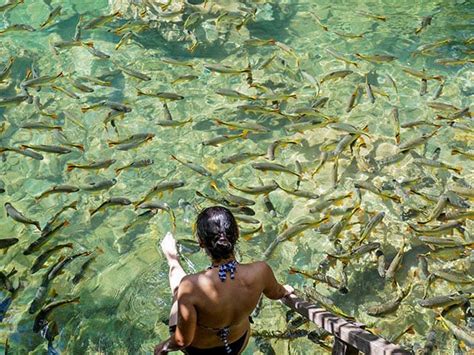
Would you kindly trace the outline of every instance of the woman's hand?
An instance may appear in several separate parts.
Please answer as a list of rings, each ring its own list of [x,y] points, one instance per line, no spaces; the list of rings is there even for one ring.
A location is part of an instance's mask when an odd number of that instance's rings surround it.
[[[156,346],[154,350],[154,355],[168,354],[167,347],[168,341],[166,341],[157,345]]]
[[[176,240],[171,232],[168,232],[163,239],[161,243],[161,247],[164,254],[168,262],[179,259],[178,258],[178,253],[176,244]]]
[[[286,297],[291,294],[293,294],[295,290],[294,289],[291,285],[283,285],[284,289],[285,288],[286,292],[287,293],[283,296]]]

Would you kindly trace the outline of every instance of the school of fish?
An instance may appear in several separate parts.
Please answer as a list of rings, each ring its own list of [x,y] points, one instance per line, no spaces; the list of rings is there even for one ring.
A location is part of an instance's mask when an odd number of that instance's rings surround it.
[[[393,51],[378,51],[370,42],[406,14],[352,9],[368,26],[365,32],[353,32],[331,13],[345,10],[342,6],[281,4],[274,1],[244,1],[219,4],[211,1],[111,1],[100,5],[101,13],[81,10],[62,1],[6,0],[0,7],[2,25],[0,29],[0,199],[4,210],[0,219],[0,323],[0,338],[5,354],[44,349],[50,354],[84,352],[101,339],[81,336],[87,318],[106,317],[100,304],[111,299],[126,310],[119,300],[133,291],[132,282],[106,295],[101,285],[119,283],[112,272],[121,272],[145,288],[147,269],[161,257],[152,248],[169,229],[178,236],[180,257],[189,272],[205,268],[196,254],[200,249],[192,235],[192,222],[200,208],[218,204],[230,208],[240,225],[239,257],[244,262],[264,259],[278,271],[278,277],[294,285],[299,295],[343,317],[366,324],[365,328],[417,354],[468,353],[474,349],[474,269],[473,265],[474,133],[472,105],[474,37],[461,25],[456,39],[443,35],[442,9],[416,16]],[[264,354],[275,354],[274,345],[304,337],[316,353],[331,352],[332,336],[294,313],[264,315],[269,302],[257,306],[253,346]],[[320,53],[309,52],[277,37],[258,29],[269,9],[283,13],[291,8],[314,28],[302,36],[309,42],[331,37]],[[49,14],[25,23],[17,22],[18,11],[34,11],[40,4]],[[123,341],[128,353],[151,352],[152,347]],[[459,26],[465,20],[451,7],[445,10]],[[143,255],[133,272],[126,262]],[[85,303],[94,303],[100,311],[85,312]],[[155,344],[160,336],[143,331]],[[358,50],[344,52],[345,43]],[[38,50],[33,50],[34,42],[43,41]],[[179,48],[175,56],[167,46]],[[326,62],[324,71],[315,62]],[[269,324],[272,316],[282,320]],[[408,104],[415,97],[418,107]]]

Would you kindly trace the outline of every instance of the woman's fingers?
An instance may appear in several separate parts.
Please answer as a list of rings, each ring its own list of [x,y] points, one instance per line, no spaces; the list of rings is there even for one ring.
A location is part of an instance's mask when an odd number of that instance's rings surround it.
[[[294,293],[294,288],[290,285],[284,285],[285,290],[286,288],[287,294],[285,296],[289,295],[290,294]]]
[[[167,354],[168,352],[163,350],[164,345],[162,344],[160,344],[156,346],[154,350],[154,355],[158,355]]]

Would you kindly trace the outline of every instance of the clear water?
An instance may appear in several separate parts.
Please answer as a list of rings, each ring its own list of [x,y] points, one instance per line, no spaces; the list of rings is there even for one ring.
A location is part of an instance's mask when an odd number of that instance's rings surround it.
[[[171,226],[168,214],[159,212],[149,223],[140,223],[124,233],[123,228],[138,216],[132,207],[111,207],[90,217],[89,211],[113,195],[137,201],[155,184],[169,180],[185,180],[185,187],[154,197],[169,204],[177,216],[177,238],[191,238],[195,209],[183,209],[183,200],[198,208],[212,204],[194,192],[216,193],[209,185],[213,179],[224,190],[229,179],[238,186],[253,186],[274,181],[294,189],[297,178],[289,174],[263,173],[251,168],[250,161],[223,165],[219,160],[237,152],[265,152],[270,143],[279,138],[299,139],[302,143],[277,149],[276,161],[296,170],[295,161],[301,162],[304,173],[301,189],[323,193],[331,191],[332,162],[328,162],[313,179],[310,174],[318,164],[322,143],[343,138],[345,133],[326,127],[295,133],[284,130],[292,119],[239,111],[236,106],[251,103],[217,95],[218,88],[231,88],[249,95],[262,95],[257,89],[248,87],[245,76],[213,73],[203,67],[203,63],[220,63],[243,69],[250,62],[253,68],[259,68],[266,59],[277,56],[266,68],[253,70],[253,80],[281,93],[297,95],[280,106],[285,113],[311,105],[318,91],[300,72],[299,68],[319,80],[330,71],[348,68],[359,74],[321,84],[319,95],[330,97],[323,113],[360,128],[368,124],[367,158],[380,159],[396,151],[390,112],[393,106],[399,107],[401,124],[421,119],[433,122],[437,112],[427,106],[438,86],[437,80],[428,80],[428,94],[420,96],[420,80],[401,71],[402,66],[445,77],[445,87],[439,100],[463,108],[473,103],[473,63],[449,66],[435,62],[441,58],[472,58],[472,45],[465,43],[472,35],[472,3],[468,1],[432,2],[394,1],[261,1],[245,2],[217,1],[194,9],[172,0],[169,12],[183,7],[186,15],[163,18],[148,14],[149,28],[137,32],[132,40],[115,50],[120,37],[108,30],[121,26],[141,8],[128,5],[126,1],[27,1],[4,14],[1,27],[24,22],[38,29],[55,6],[62,5],[62,14],[44,29],[33,32],[9,32],[0,34],[0,57],[3,64],[11,56],[16,57],[10,76],[0,89],[1,98],[18,94],[20,84],[32,64],[42,75],[105,76],[113,82],[111,87],[89,85],[96,90],[89,94],[78,92],[79,101],[46,87],[29,92],[49,105],[43,110],[59,115],[57,120],[39,115],[35,105],[25,103],[0,110],[0,146],[10,147],[22,144],[61,144],[53,132],[19,128],[26,121],[40,121],[60,125],[70,142],[83,144],[85,149],[60,156],[44,152],[42,162],[13,153],[5,153],[0,169],[7,191],[0,195],[1,203],[11,202],[19,211],[43,224],[62,207],[78,199],[78,209],[65,212],[63,216],[70,224],[33,255],[23,256],[23,250],[40,235],[34,228],[16,223],[2,213],[0,217],[1,238],[16,236],[20,241],[1,256],[0,267],[3,271],[18,270],[12,280],[23,285],[0,326],[0,350],[8,337],[12,353],[45,353],[48,343],[32,330],[34,317],[27,311],[46,269],[32,276],[29,270],[36,256],[57,243],[73,242],[75,252],[90,250],[98,255],[76,287],[70,281],[85,259],[74,260],[51,285],[49,297],[55,300],[79,296],[80,303],[59,308],[51,314],[60,331],[53,344],[60,353],[151,353],[154,345],[167,336],[166,321],[170,306],[166,264],[157,246]],[[368,317],[364,307],[396,297],[395,287],[377,275],[374,255],[366,255],[347,266],[349,294],[343,295],[321,284],[316,287],[342,309],[390,340],[412,323],[415,330],[397,340],[408,347],[423,345],[435,313],[417,306],[424,287],[416,287],[396,312],[381,318]],[[445,126],[416,152],[430,158],[437,147],[441,149],[439,160],[463,168],[462,173],[416,165],[410,158],[371,173],[359,171],[348,148],[340,155],[338,192],[353,192],[353,197],[323,211],[320,216],[329,215],[332,222],[340,218],[334,210],[355,205],[354,181],[369,179],[379,186],[392,181],[429,175],[435,181],[422,191],[437,196],[453,183],[452,174],[472,182],[473,164],[466,156],[450,154],[452,148],[473,152],[472,120],[464,118],[458,120],[472,130]],[[360,233],[360,229],[376,212],[385,211],[386,217],[368,239],[379,243],[390,261],[406,237],[407,245],[403,266],[397,273],[397,282],[403,287],[420,281],[416,255],[429,250],[419,245],[401,217],[402,207],[431,211],[435,204],[410,195],[399,204],[364,191],[361,209],[340,236],[343,246]],[[244,195],[255,200],[255,216],[263,225],[263,231],[238,244],[242,262],[261,259],[266,248],[281,230],[308,215],[312,202],[278,190],[269,194],[278,214],[274,217],[266,211],[262,196]],[[290,266],[313,271],[328,253],[336,253],[326,235],[311,229],[277,247],[269,261],[280,280],[301,289],[312,281],[287,273]],[[81,46],[52,52],[51,43],[72,38],[80,16],[85,20],[120,9],[124,16],[96,29],[83,31],[82,40],[111,55],[111,59],[97,59]],[[206,139],[236,132],[216,124],[214,119],[255,121],[270,129],[268,133],[255,133],[215,147],[200,144]],[[84,185],[88,182],[116,177],[118,181],[110,190],[53,195],[35,203],[35,197],[55,184]],[[184,95],[184,100],[167,103],[175,121],[192,118],[192,123],[172,129],[155,125],[164,115],[161,100],[137,95],[136,88],[147,92],[167,91]],[[266,301],[253,329],[274,331],[286,329],[284,306]],[[103,126],[108,109],[91,110],[83,114],[79,109],[102,100],[119,101],[131,106],[132,111],[116,121],[117,132],[110,124]],[[277,353],[300,354],[326,352],[305,337],[293,340],[270,340]],[[356,84],[363,84],[366,72],[373,87],[388,94],[388,98],[377,94],[374,105],[364,93],[351,113],[346,112],[347,103]],[[106,142],[144,132],[155,133],[153,141],[127,151],[119,151]],[[78,169],[66,173],[66,163],[81,163],[108,158],[118,160],[113,166],[98,172]],[[430,260],[431,269],[450,268],[472,272],[470,261],[466,258],[458,260]],[[212,172],[212,179],[204,177],[170,159],[171,153],[202,165]],[[438,351],[442,354],[457,348],[457,341],[441,327],[437,328]],[[249,46],[243,42],[251,38],[274,39],[291,47],[295,56],[275,46]],[[203,253],[189,254],[185,268],[190,272],[203,269],[209,263]],[[394,55],[397,59],[389,63],[376,64],[355,58],[354,53]],[[183,31],[183,19],[200,10],[196,24],[189,26],[199,45],[191,52],[192,38]],[[153,158],[153,166],[125,170],[117,177],[114,170],[134,160]],[[437,280],[429,294],[444,294],[467,287]],[[118,63],[150,75],[151,81],[142,81],[116,71]],[[431,125],[401,130],[402,142],[432,131]],[[452,41],[428,53],[413,56],[417,47],[445,39]],[[192,61],[193,68],[167,64],[158,59],[165,57]],[[245,13],[240,9],[256,9],[255,17],[237,31],[236,27]],[[415,35],[423,16],[433,15],[432,25]],[[327,48],[357,62],[357,68],[334,58]],[[171,85],[180,75],[198,75],[196,80]],[[363,38],[342,37],[334,32],[363,34]],[[388,73],[397,82],[398,94],[385,77]],[[259,352],[254,338],[245,353]],[[386,16],[386,22],[367,16],[364,12]],[[54,83],[72,89],[64,77]],[[339,278],[340,265],[329,273]],[[48,263],[54,263],[61,253],[56,253]],[[472,230],[472,222],[466,221],[466,231]],[[325,32],[314,15],[330,30]],[[8,294],[0,290],[2,300]]]

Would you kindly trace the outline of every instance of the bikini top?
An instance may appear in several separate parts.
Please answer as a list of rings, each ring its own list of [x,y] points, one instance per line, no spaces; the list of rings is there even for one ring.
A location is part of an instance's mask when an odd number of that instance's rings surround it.
[[[228,262],[220,265],[210,265],[207,269],[219,268],[218,275],[222,283],[227,279],[227,273],[229,273],[232,280],[235,278],[236,266],[238,263],[235,259]],[[198,326],[216,332],[219,337],[223,343],[227,353],[231,353],[232,351],[229,345],[228,338],[230,334],[230,325],[225,327],[219,328],[209,327],[198,323]]]

